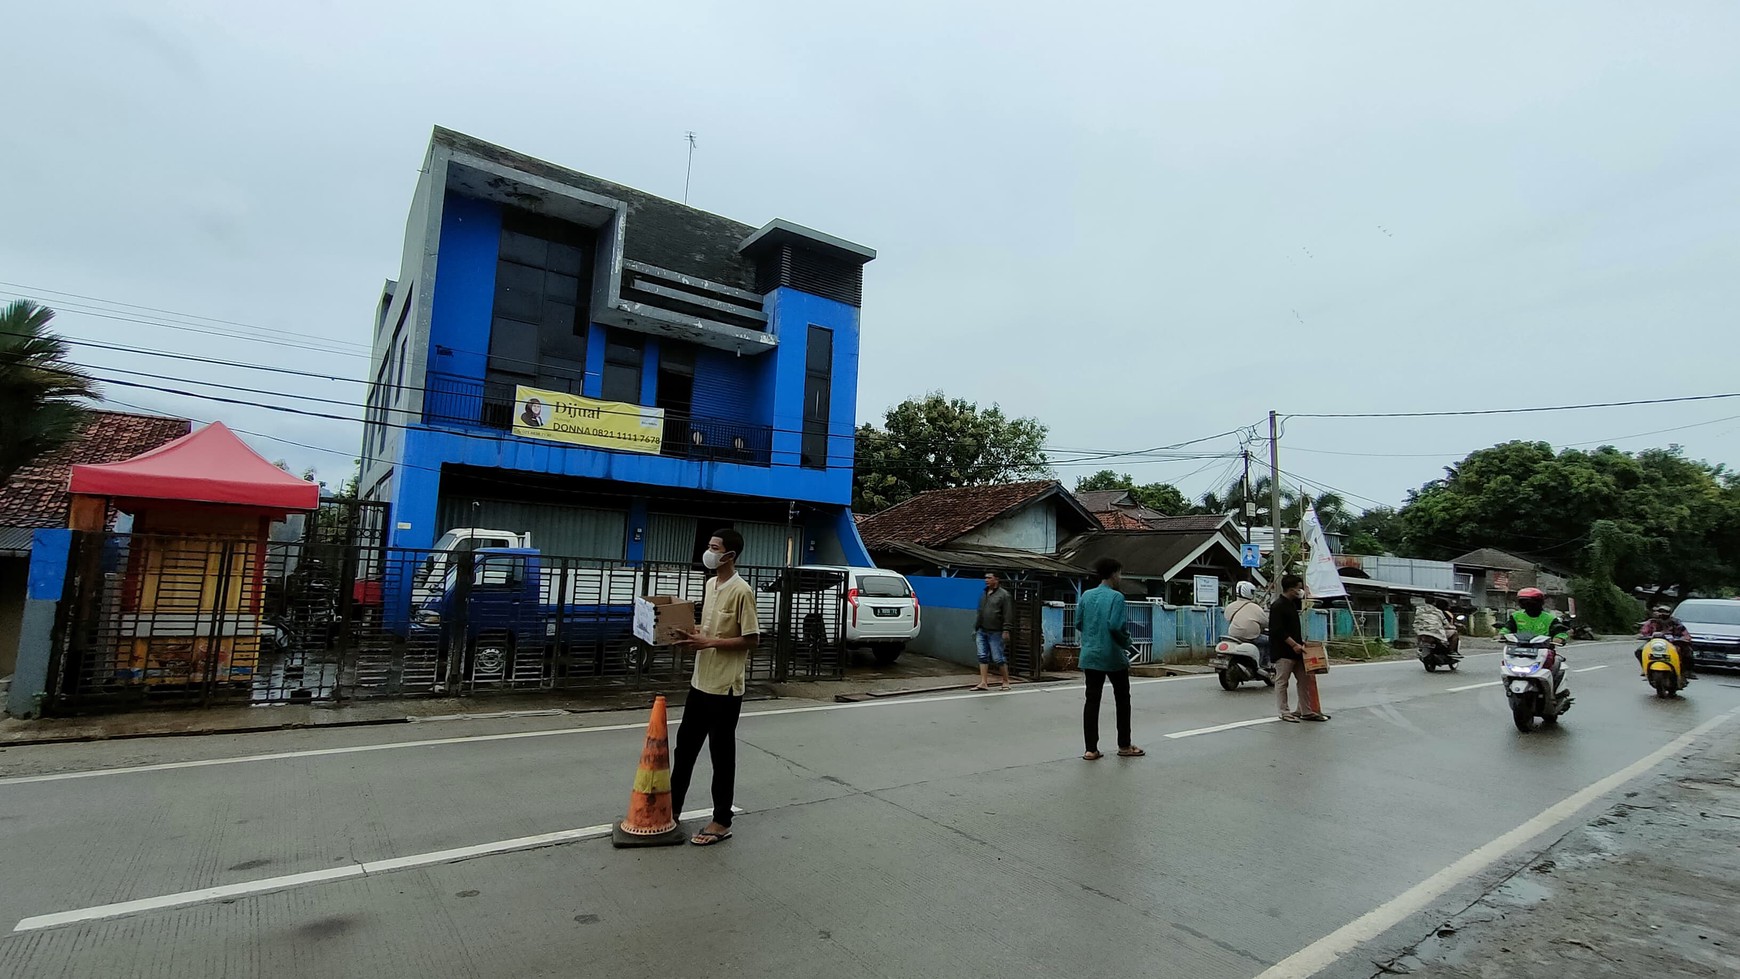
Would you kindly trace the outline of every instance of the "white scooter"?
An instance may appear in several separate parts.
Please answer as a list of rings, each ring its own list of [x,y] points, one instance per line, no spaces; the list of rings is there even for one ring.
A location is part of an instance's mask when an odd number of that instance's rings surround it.
[[[1216,671],[1220,684],[1224,690],[1231,691],[1236,690],[1242,682],[1259,679],[1272,688],[1275,682],[1275,668],[1272,661],[1264,664],[1258,648],[1254,643],[1242,641],[1228,637],[1220,640],[1210,658],[1210,664]]]
[[[1562,714],[1569,710],[1574,701],[1568,687],[1566,660],[1551,637],[1519,633],[1501,635],[1500,640],[1504,647],[1501,662],[1501,678],[1517,728],[1524,732],[1532,731],[1537,716],[1543,725],[1555,725]]]

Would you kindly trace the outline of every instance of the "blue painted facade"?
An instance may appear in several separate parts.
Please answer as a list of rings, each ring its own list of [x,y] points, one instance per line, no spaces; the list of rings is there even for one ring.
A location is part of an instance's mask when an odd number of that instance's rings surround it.
[[[635,258],[634,221],[647,207],[645,195],[576,174],[572,194],[605,216],[591,225],[573,205],[507,204],[453,175],[461,165],[485,170],[500,163],[505,149],[462,160],[439,129],[413,206],[401,279],[388,285],[376,327],[376,388],[365,433],[364,495],[391,503],[389,547],[426,549],[439,537],[445,484],[458,468],[471,480],[502,487],[500,496],[538,502],[586,494],[627,515],[621,554],[579,555],[640,561],[648,556],[642,533],[654,513],[686,512],[700,519],[754,512],[764,525],[796,504],[800,558],[870,564],[849,513],[859,364],[860,308],[779,278],[755,275],[754,234],[745,237],[740,259],[720,248],[722,218],[694,211],[697,226],[711,224],[713,237],[690,248],[680,239],[662,256],[671,264],[712,247],[711,266],[693,270]],[[693,374],[684,418],[715,426],[729,446],[737,425],[755,431],[754,447],[710,458],[670,439],[659,454],[617,451],[513,436],[498,416],[448,409],[457,396],[483,402],[498,298],[497,273],[505,219],[527,210],[544,218],[574,219],[596,237],[592,293],[580,295],[585,369],[572,390],[591,398],[603,398],[607,341],[630,335],[642,341],[638,402],[646,407],[660,405],[661,365],[679,343]],[[684,296],[738,296],[763,329],[726,326],[723,341],[707,334],[707,309],[669,331],[662,324],[680,316],[655,308],[651,325],[631,320],[627,299],[636,272],[660,275],[652,289],[675,290],[681,313],[696,313]],[[803,465],[807,358],[812,326],[832,331],[825,465]],[[657,233],[681,239],[683,206],[658,200],[667,213]],[[858,247],[776,221],[785,244],[813,234],[821,247]],[[410,351],[403,370],[393,368],[395,321],[407,327]],[[545,163],[514,174],[534,190],[548,182]],[[707,276],[722,265],[754,275],[720,285]],[[633,207],[609,199],[614,189],[635,202]],[[875,253],[860,248],[853,273]],[[637,309],[649,304],[644,294],[634,293]],[[380,378],[403,379],[383,390]]]

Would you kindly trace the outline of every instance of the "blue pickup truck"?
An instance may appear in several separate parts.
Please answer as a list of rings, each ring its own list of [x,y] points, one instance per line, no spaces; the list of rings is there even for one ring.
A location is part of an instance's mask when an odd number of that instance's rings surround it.
[[[640,583],[636,569],[624,567],[547,567],[538,550],[528,548],[481,548],[449,566],[437,588],[431,588],[412,614],[410,643],[439,648],[439,677],[453,676],[467,684],[536,686],[580,676],[626,675],[640,668],[644,651],[632,635],[633,599]]]

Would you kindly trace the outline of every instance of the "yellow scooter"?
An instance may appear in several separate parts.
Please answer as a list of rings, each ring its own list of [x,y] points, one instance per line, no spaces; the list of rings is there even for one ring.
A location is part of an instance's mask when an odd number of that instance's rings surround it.
[[[1657,636],[1647,638],[1637,652],[1644,680],[1652,686],[1658,698],[1664,699],[1674,697],[1686,686],[1681,663],[1682,651],[1677,643],[1669,638]]]

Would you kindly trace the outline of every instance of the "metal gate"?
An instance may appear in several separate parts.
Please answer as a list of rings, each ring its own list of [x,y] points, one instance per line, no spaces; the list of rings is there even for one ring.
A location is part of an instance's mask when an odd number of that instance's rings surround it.
[[[59,664],[52,679],[54,700],[65,708],[151,703],[279,702],[324,699],[336,693],[341,665],[341,599],[324,564],[301,551],[259,540],[188,536],[120,535],[75,533]]]
[[[1011,635],[1005,653],[1011,674],[1037,680],[1043,670],[1043,610],[1042,591],[1039,585],[1031,582],[1013,582],[1012,586],[1015,617],[1010,629]]]
[[[674,647],[649,647],[632,636],[632,607],[637,595],[669,595],[701,604],[707,573],[687,562],[628,562],[522,553],[465,552],[454,556],[437,582],[420,575],[434,551],[384,548],[385,509],[347,504],[314,514],[302,541],[77,533],[56,647],[58,660],[49,708],[61,712],[152,704],[272,703],[516,690],[679,688],[689,680],[694,654]],[[737,570],[755,592],[763,642],[747,663],[751,681],[842,678],[848,661],[844,643],[846,583],[840,574],[800,569],[743,567]]]

